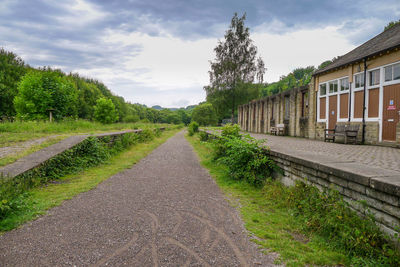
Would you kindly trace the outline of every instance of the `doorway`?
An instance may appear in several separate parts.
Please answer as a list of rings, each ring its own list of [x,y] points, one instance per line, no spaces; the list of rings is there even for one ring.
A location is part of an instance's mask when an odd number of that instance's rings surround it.
[[[332,95],[334,96],[329,96],[329,106],[328,123],[328,128],[330,129],[334,129],[337,121],[337,95]]]
[[[382,139],[385,141],[396,141],[396,126],[399,121],[400,111],[400,84],[396,84],[394,85],[384,86],[383,107],[383,112],[382,135]]]

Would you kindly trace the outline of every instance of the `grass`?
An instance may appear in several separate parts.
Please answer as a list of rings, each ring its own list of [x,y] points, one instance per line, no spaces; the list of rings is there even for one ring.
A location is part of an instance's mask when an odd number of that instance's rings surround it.
[[[12,214],[2,221],[0,221],[0,234],[13,229],[28,221],[32,220],[45,213],[49,209],[59,205],[65,200],[70,199],[79,194],[90,190],[94,188],[100,183],[117,173],[131,166],[149,154],[153,150],[179,131],[179,129],[173,129],[162,133],[162,135],[146,143],[141,143],[134,145],[127,150],[120,153],[113,157],[107,162],[98,166],[90,168],[81,172],[63,177],[57,180],[57,183],[51,183],[39,188],[30,189],[23,197],[24,199],[25,207],[16,213]]]
[[[114,131],[118,131],[132,129],[141,129],[152,128],[155,126],[163,126],[163,124],[139,123],[123,123],[103,124],[96,122],[92,122],[84,120],[68,120],[64,121],[56,122],[51,123],[47,121],[37,121],[15,122],[10,122],[0,123],[0,147],[15,145],[16,143],[48,136],[63,134],[71,135],[84,133],[89,134]]]
[[[31,146],[14,153],[8,155],[4,157],[0,158],[0,167],[14,162],[19,159],[44,148],[52,145],[68,137],[68,135],[58,135],[53,137],[49,137],[48,139],[41,143],[36,145],[31,145]]]
[[[196,136],[191,137],[187,136],[188,141],[192,144],[200,159],[203,166],[209,170],[219,186],[231,199],[233,204],[239,208],[246,227],[254,237],[252,240],[268,251],[272,251],[276,252],[281,256],[277,259],[277,263],[283,262],[288,266],[327,265],[351,265],[351,259],[346,254],[333,250],[323,239],[316,236],[306,234],[301,232],[301,223],[292,216],[291,212],[284,203],[285,195],[285,187],[277,182],[268,182],[266,187],[261,188],[257,188],[244,181],[239,181],[233,180],[228,176],[226,167],[215,162],[210,156],[212,153],[212,149],[209,143],[200,142]]]

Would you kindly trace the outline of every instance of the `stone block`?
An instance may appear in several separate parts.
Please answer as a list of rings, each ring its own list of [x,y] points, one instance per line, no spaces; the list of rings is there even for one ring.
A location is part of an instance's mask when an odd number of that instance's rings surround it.
[[[362,194],[366,194],[366,187],[363,185],[349,181],[348,182],[348,188],[349,188]]]
[[[339,178],[333,175],[329,175],[328,180],[332,183],[333,183],[342,187],[348,187],[348,181],[344,179]]]
[[[376,189],[370,188],[366,188],[366,195],[373,198],[380,200],[394,206],[400,206],[399,199],[398,197],[394,196],[384,193],[374,190]]]

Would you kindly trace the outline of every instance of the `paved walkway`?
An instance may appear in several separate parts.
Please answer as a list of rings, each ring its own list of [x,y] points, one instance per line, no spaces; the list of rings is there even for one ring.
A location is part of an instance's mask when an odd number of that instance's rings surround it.
[[[351,161],[373,167],[400,172],[400,149],[388,147],[363,145],[355,145],[335,143],[331,143],[309,139],[283,136],[277,136],[251,133],[250,135],[258,139],[267,138],[267,145],[273,150],[284,153],[291,153],[296,152],[307,153],[314,158],[319,156],[327,156],[337,159],[335,160]]]
[[[272,266],[274,255],[261,254],[255,244],[250,241],[236,210],[228,204],[220,190],[204,168],[199,164],[198,159],[181,131],[131,168],[112,177],[93,190],[79,195],[71,200],[64,202],[61,206],[51,209],[48,214],[18,229],[0,236],[0,266],[184,266]]]

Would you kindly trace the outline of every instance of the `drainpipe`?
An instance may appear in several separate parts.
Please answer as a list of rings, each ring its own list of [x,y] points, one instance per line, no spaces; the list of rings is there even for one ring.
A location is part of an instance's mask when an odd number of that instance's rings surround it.
[[[365,130],[366,126],[365,119],[366,101],[366,90],[367,82],[366,84],[367,66],[367,58],[364,58],[364,87],[363,104],[363,110],[362,127],[362,144],[366,143],[365,142]]]
[[[348,121],[350,125],[351,117],[351,109],[352,93],[352,83],[349,83],[349,98],[348,113]]]

